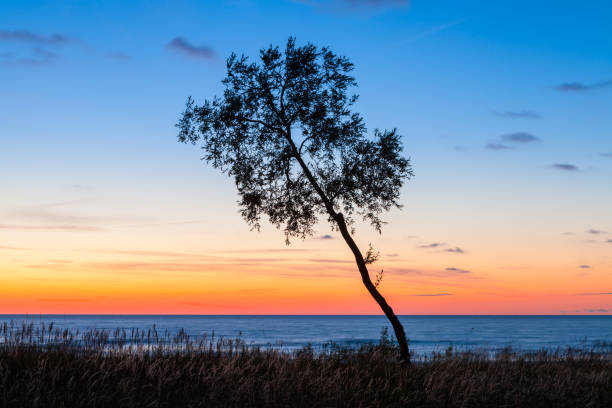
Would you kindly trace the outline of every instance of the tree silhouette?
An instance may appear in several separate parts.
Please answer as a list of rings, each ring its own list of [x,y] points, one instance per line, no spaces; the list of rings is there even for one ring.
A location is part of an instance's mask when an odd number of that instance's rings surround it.
[[[364,257],[353,238],[355,217],[359,217],[370,222],[380,234],[383,223],[379,214],[394,207],[401,207],[398,201],[402,183],[413,175],[409,160],[401,156],[402,145],[396,130],[374,131],[373,137],[368,137],[362,116],[350,110],[358,95],[349,95],[348,91],[357,84],[350,74],[354,66],[346,57],[338,56],[327,48],[319,48],[311,44],[297,47],[294,38],[289,38],[284,53],[274,46],[260,50],[259,63],[252,62],[245,56],[231,55],[227,60],[227,76],[222,82],[225,87],[224,94],[197,106],[189,96],[185,111],[176,126],[180,129],[178,137],[181,142],[202,143],[206,161],[234,178],[238,190],[241,216],[255,229],[259,229],[262,215],[266,215],[271,223],[284,231],[287,245],[291,237],[306,238],[314,233],[313,228],[320,215],[327,216],[332,229],[339,231],[354,256],[364,285],[392,324],[399,346],[401,359],[408,361],[410,357],[404,329],[397,317],[377,288],[380,278],[373,284],[367,268],[377,257],[371,248]]]

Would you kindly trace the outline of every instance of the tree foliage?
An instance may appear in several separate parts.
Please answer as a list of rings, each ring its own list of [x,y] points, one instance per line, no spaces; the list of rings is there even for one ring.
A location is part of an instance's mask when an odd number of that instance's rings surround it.
[[[370,222],[379,233],[382,225],[381,213],[395,207],[400,207],[399,196],[402,183],[413,175],[409,160],[401,155],[402,146],[396,130],[375,131],[369,136],[361,116],[351,110],[358,97],[350,92],[357,84],[350,74],[354,66],[346,57],[338,56],[326,47],[319,48],[311,44],[296,46],[294,38],[290,38],[284,51],[272,46],[260,51],[259,61],[253,63],[247,56],[232,54],[227,61],[227,77],[223,80],[224,90],[223,95],[197,105],[190,97],[178,125],[180,142],[201,143],[207,161],[234,178],[239,195],[240,213],[249,224],[258,229],[263,215],[284,232],[288,243],[290,237],[304,238],[314,233],[313,228],[320,215],[329,217],[332,227],[336,227],[335,214],[340,214],[350,226],[358,217]]]

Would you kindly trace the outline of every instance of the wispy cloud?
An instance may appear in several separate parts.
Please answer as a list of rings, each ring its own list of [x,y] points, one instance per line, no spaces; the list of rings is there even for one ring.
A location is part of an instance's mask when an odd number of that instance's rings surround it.
[[[107,53],[106,55],[108,58],[120,61],[127,61],[132,60],[132,57],[129,55],[125,53],[121,52],[110,52],[112,53]]]
[[[308,259],[309,262],[322,263],[328,263],[333,264],[331,263],[342,264],[352,264],[353,262],[354,261],[344,260],[329,259],[323,258],[311,258],[313,259]]]
[[[39,302],[52,302],[63,303],[82,302],[87,302],[90,300],[86,299],[71,299],[67,298],[61,299],[41,298],[43,299],[38,299]]]
[[[60,59],[59,55],[51,51],[38,47],[34,47],[28,56],[20,56],[11,53],[3,55],[0,55],[0,64],[5,65],[30,66],[34,67],[50,65]]]
[[[612,152],[609,152],[605,153],[600,153],[601,156],[609,158],[612,158]]]
[[[21,251],[26,250],[30,250],[30,248],[15,247],[11,246],[0,246],[0,250],[16,250]]]
[[[462,274],[466,274],[471,273],[471,271],[458,268],[454,267],[449,267],[445,268],[446,271],[458,273]]]
[[[580,170],[578,167],[572,164],[562,163],[557,163],[550,165],[551,168],[563,171],[574,172],[579,172]]]
[[[210,307],[214,308],[231,309],[239,308],[241,306],[234,305],[218,304],[214,303],[194,302],[187,301],[179,303],[182,305],[194,307]]]
[[[582,264],[584,265],[579,265],[579,268],[584,269],[591,269],[591,266],[586,264]]]
[[[435,293],[431,294],[412,294],[408,296],[419,297],[432,297],[447,296],[451,296],[454,294],[450,293]]]
[[[509,145],[508,143],[513,144],[526,144],[536,142],[541,140],[532,134],[525,132],[515,132],[513,133],[505,134],[500,136],[500,141],[494,141],[489,143],[485,145],[485,148],[490,150],[497,151],[507,150],[514,149],[514,146]]]
[[[575,295],[577,296],[603,296],[612,295],[612,292],[588,292],[586,293],[579,293]]]
[[[609,243],[612,243],[612,239],[609,239],[605,242]]]
[[[0,30],[0,42],[22,43],[30,48],[19,53],[13,52],[0,53],[0,64],[7,66],[21,66],[40,67],[50,65],[61,59],[57,53],[48,49],[58,46],[78,43],[75,39],[64,34],[60,34],[56,33],[48,35],[41,34],[26,30]]]
[[[325,240],[329,240],[334,239],[333,235],[325,234],[320,236],[316,239]]]
[[[590,309],[585,309],[581,311],[580,310],[576,310],[577,313],[583,312],[584,313],[606,313],[610,311],[612,311],[612,309],[596,308],[588,308]]]
[[[98,227],[94,226],[80,225],[34,225],[12,224],[0,224],[0,229],[13,230],[33,230],[54,231],[77,232],[98,231],[102,231],[105,229]]]
[[[486,150],[487,149],[497,151],[514,149],[511,147],[501,143],[489,143],[485,145]]]
[[[407,7],[411,4],[409,0],[333,0],[329,1],[323,0],[292,0],[296,3],[299,3],[314,7],[317,9],[329,11],[356,11],[366,9],[383,9],[399,7]]]
[[[519,111],[493,111],[492,114],[496,116],[512,119],[541,119],[541,115],[537,112],[532,110],[521,110]]]
[[[457,20],[433,26],[421,32],[404,39],[397,44],[399,45],[410,43],[436,34],[447,29],[462,23],[466,21],[466,18]]]
[[[589,234],[598,235],[603,233],[603,231],[591,228],[592,229],[588,229],[587,232]]]
[[[435,242],[433,243],[420,245],[418,248],[429,249],[437,248],[446,245],[443,243]]]
[[[555,88],[557,91],[566,92],[582,92],[589,91],[611,87],[612,85],[612,80],[606,80],[590,84],[586,84],[579,82],[568,82],[557,85]]]
[[[191,260],[196,259],[217,260],[224,259],[223,257],[206,255],[202,254],[189,253],[177,252],[163,251],[145,250],[92,250],[87,252],[132,256],[153,257],[157,257],[177,259],[189,259]]]
[[[469,280],[469,281],[483,279],[480,277],[476,276],[470,271],[458,268],[451,267],[444,269],[426,269],[404,268],[391,268],[385,269],[385,273],[389,273],[389,276],[398,276],[413,282],[419,282],[423,284],[438,284],[442,278],[445,286],[465,286],[465,284],[455,281],[457,279],[461,281]]]
[[[77,192],[87,192],[93,190],[93,187],[89,185],[78,183],[69,183],[71,184],[66,184],[62,186],[66,188]]]
[[[335,0],[341,3],[345,3],[345,4],[362,6],[375,7],[402,6],[407,6],[410,4],[410,0]]]
[[[207,46],[197,46],[190,43],[182,37],[176,37],[169,42],[166,46],[167,49],[179,52],[190,57],[201,59],[206,59],[208,60],[216,58],[216,54],[213,49]]]
[[[516,143],[530,143],[535,142],[541,140],[533,135],[529,133],[525,132],[516,132],[514,133],[506,134],[501,136],[501,139],[507,142]]]
[[[296,248],[291,248],[284,247],[280,248],[260,248],[244,249],[240,249],[220,250],[215,252],[220,253],[263,253],[267,252],[268,253],[287,253],[296,252],[294,253],[303,252],[311,252],[314,250],[303,248],[304,249]]]
[[[453,248],[449,248],[444,250],[447,252],[453,253],[457,253],[464,254],[465,252],[465,251],[459,247],[455,247]]]
[[[12,31],[6,30],[0,30],[0,41],[21,42],[33,44],[59,45],[74,42],[74,39],[66,35],[56,33],[48,35],[42,35],[26,30],[16,30]]]
[[[19,207],[8,210],[6,213],[14,223],[0,225],[0,228],[11,229],[66,230],[80,230],[85,231],[102,230],[108,228],[110,224],[120,224],[128,222],[143,221],[147,219],[135,216],[110,216],[94,214],[77,214],[74,209],[68,210],[62,207],[68,207],[90,201],[85,199],[76,200],[42,204],[38,205]]]

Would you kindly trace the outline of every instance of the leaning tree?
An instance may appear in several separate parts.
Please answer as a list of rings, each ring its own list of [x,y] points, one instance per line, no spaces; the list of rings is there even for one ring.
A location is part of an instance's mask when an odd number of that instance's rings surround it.
[[[363,255],[353,238],[355,218],[361,218],[370,222],[376,231],[381,232],[381,213],[395,207],[399,208],[399,195],[403,182],[413,175],[409,160],[401,155],[402,146],[396,130],[375,131],[368,137],[362,116],[350,110],[358,97],[348,93],[357,83],[350,74],[354,65],[345,57],[336,55],[328,48],[319,48],[311,44],[296,46],[294,38],[290,38],[284,52],[273,46],[260,51],[259,62],[252,62],[245,56],[231,55],[227,60],[227,76],[222,82],[225,88],[223,95],[197,105],[188,97],[186,109],[177,124],[180,142],[202,143],[206,161],[234,178],[239,196],[240,213],[249,224],[258,230],[262,215],[266,215],[271,223],[284,231],[287,245],[291,237],[305,238],[312,235],[319,216],[326,216],[333,229],[339,231],[354,256],[363,284],[392,324],[399,347],[401,360],[409,361],[410,356],[403,326],[378,289],[379,278],[374,284],[366,267],[378,257],[371,247]]]

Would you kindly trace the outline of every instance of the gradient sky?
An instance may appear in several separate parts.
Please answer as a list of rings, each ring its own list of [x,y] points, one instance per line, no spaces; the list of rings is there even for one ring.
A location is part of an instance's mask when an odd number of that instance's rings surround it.
[[[316,237],[285,247],[283,234],[266,223],[260,233],[250,231],[239,215],[233,181],[200,161],[200,150],[177,143],[174,125],[189,94],[199,101],[221,93],[225,59],[233,51],[253,56],[270,44],[284,45],[290,34],[299,42],[326,45],[355,62],[360,100],[356,108],[364,117],[369,129],[398,127],[416,175],[402,190],[403,211],[388,212],[382,235],[358,224],[356,239],[364,250],[370,242],[382,255],[370,272],[386,271],[380,289],[399,314],[612,314],[612,3],[605,1],[490,1],[359,0],[315,1],[0,1],[0,313],[354,314],[377,314],[379,310],[362,285],[348,247],[321,222]]]

